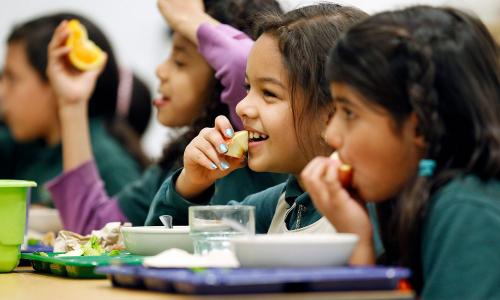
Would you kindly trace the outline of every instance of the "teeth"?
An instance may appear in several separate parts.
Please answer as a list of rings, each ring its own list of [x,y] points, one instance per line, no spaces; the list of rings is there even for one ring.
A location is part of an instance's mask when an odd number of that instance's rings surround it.
[[[249,132],[249,139],[253,139],[252,140],[261,138],[262,139],[266,139],[268,136],[264,134],[262,134],[255,132]]]

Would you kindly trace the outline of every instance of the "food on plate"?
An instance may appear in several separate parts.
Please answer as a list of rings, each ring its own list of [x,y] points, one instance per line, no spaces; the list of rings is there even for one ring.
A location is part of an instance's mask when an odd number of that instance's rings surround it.
[[[88,39],[87,31],[83,25],[76,19],[73,19],[68,22],[68,26],[70,33],[66,41],[66,45],[72,49],[68,54],[68,58],[72,65],[79,70],[84,71],[95,69],[99,68],[105,61],[105,54],[95,43]]]
[[[244,130],[235,133],[234,137],[227,142],[228,150],[225,154],[225,155],[237,158],[240,158],[244,156],[248,150],[248,131]]]
[[[54,245],[54,252],[66,252],[61,256],[89,256],[108,255],[112,256],[117,254],[120,250],[124,250],[125,248],[122,236],[120,234],[120,230],[122,226],[119,222],[112,222],[107,224],[100,230],[95,230],[89,235],[83,236],[73,232],[63,230],[59,232]]]
[[[336,160],[342,163],[341,164],[338,169],[338,178],[341,184],[344,188],[348,188],[351,187],[353,174],[353,169],[351,165],[344,163],[341,162],[337,151],[335,151],[330,157],[335,160]]]

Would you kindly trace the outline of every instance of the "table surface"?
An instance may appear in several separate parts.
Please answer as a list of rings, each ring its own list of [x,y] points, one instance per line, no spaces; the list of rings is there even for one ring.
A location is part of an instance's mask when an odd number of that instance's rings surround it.
[[[260,300],[269,299],[275,300],[280,299],[292,300],[297,299],[368,299],[372,300],[377,299],[413,299],[412,292],[396,291],[322,292],[312,293],[260,294],[249,295],[211,296],[190,296],[170,294],[152,291],[120,288],[114,288],[109,280],[101,279],[74,279],[47,274],[35,273],[31,267],[19,267],[10,273],[0,274],[0,288],[2,299],[16,300],[19,299],[36,299],[38,300],[67,298],[73,300],[105,299],[108,300],[121,299],[125,300],[132,299],[167,299],[180,300],[203,299],[256,299]]]

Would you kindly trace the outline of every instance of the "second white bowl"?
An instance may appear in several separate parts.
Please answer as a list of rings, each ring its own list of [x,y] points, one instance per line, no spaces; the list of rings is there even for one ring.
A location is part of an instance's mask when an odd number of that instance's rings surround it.
[[[184,250],[193,253],[193,243],[191,238],[189,235],[189,226],[175,226],[171,229],[161,226],[139,226],[137,227],[122,227],[121,230],[127,250],[133,254],[149,256],[157,254],[167,249],[176,248]]]
[[[357,236],[353,234],[340,234],[272,234],[236,237],[232,239],[233,250],[242,267],[302,267],[335,266],[348,264],[347,263],[358,240]]]

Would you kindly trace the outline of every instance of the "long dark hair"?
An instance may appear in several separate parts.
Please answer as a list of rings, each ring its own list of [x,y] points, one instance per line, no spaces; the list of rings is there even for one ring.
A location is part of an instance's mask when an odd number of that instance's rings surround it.
[[[291,89],[290,94],[295,130],[299,146],[306,157],[312,158],[317,155],[324,155],[326,151],[331,151],[321,137],[321,132],[327,121],[325,114],[325,122],[315,121],[321,113],[332,108],[325,72],[326,59],[329,51],[344,30],[368,15],[359,9],[328,3],[321,3],[293,10],[283,15],[271,14],[266,14],[261,17],[257,31],[257,35],[268,34],[277,39],[283,62],[287,71]],[[318,151],[317,143],[322,143],[324,151]],[[298,99],[304,99],[305,103]]]
[[[212,17],[222,23],[234,27],[252,37],[256,15],[265,11],[281,13],[281,9],[278,3],[274,0],[204,0],[205,11]],[[218,115],[222,115],[229,116],[229,110],[226,104],[223,104],[220,99],[221,93],[223,89],[221,83],[217,81],[209,101],[202,114],[198,118],[194,119],[187,132],[183,134],[171,142],[164,148],[162,156],[158,163],[165,173],[171,169],[182,165],[182,160],[185,146],[196,137],[202,128],[212,126],[215,119]]]
[[[360,92],[366,100],[388,111],[394,120],[395,129],[413,113],[417,115],[419,122],[418,132],[426,140],[425,158],[436,160],[437,166],[433,176],[421,177],[416,174],[397,198],[378,205],[379,220],[385,249],[385,263],[393,263],[411,267],[414,273],[413,280],[416,290],[420,291],[423,284],[420,247],[423,223],[432,193],[454,177],[472,173],[484,180],[500,177],[500,83],[499,48],[481,21],[474,17],[452,8],[436,8],[425,6],[416,6],[402,10],[377,14],[350,29],[329,55],[328,73],[329,81],[345,83]]]
[[[119,73],[115,56],[111,45],[105,35],[93,22],[81,15],[70,13],[57,13],[36,18],[18,25],[14,27],[7,40],[9,44],[17,42],[22,42],[25,47],[28,60],[43,81],[48,83],[48,78],[46,72],[48,52],[47,47],[52,37],[54,30],[63,20],[78,19],[86,28],[89,38],[97,44],[101,49],[107,53],[108,57],[106,65],[96,83],[95,89],[89,101],[89,117],[103,117],[106,121],[106,127],[111,134],[124,145],[127,151],[143,166],[148,163],[140,148],[137,137],[127,124],[115,118],[116,107],[119,79]]]

